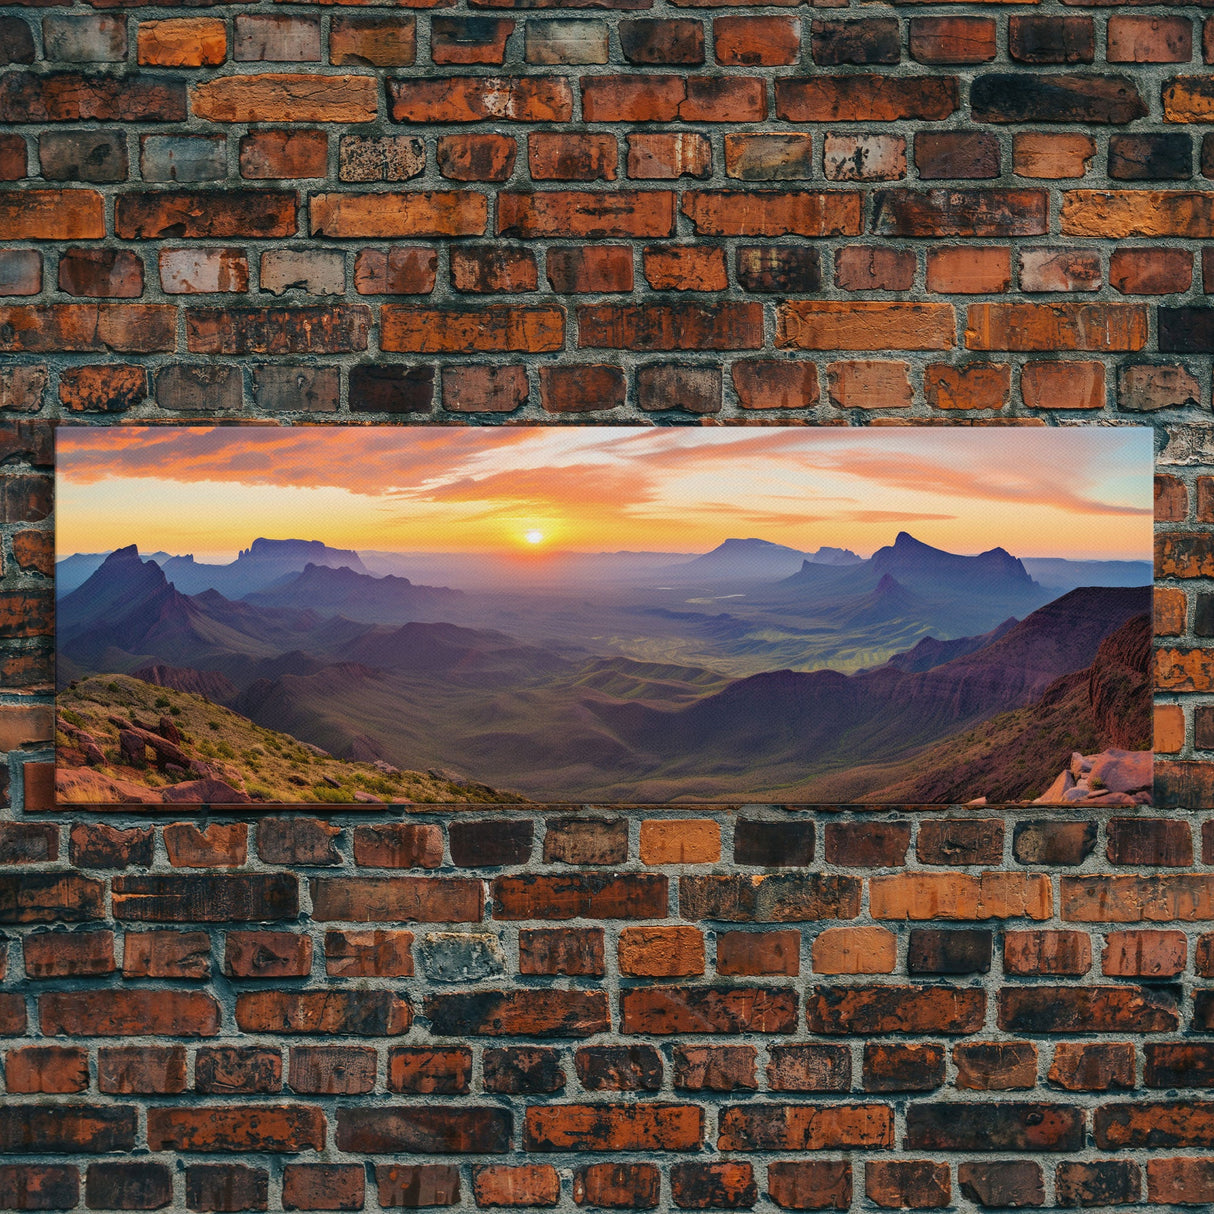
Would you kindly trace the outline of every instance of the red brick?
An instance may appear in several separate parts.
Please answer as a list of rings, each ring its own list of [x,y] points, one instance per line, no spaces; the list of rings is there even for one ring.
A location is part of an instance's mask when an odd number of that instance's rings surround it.
[[[747,303],[676,303],[672,304],[621,304],[583,305],[578,307],[578,341],[580,347],[644,350],[714,350],[759,348],[762,344],[762,305]]]
[[[1079,1043],[1061,1042],[1055,1048],[1053,1061],[1048,1075],[1049,1083],[1070,1091],[1102,1091],[1133,1088],[1135,1084],[1135,1048],[1131,1043],[1085,1042]]]
[[[965,1103],[943,1102],[912,1105],[908,1109],[905,1145],[912,1149],[975,1151],[1011,1150],[1029,1152],[1048,1151],[1071,1152],[1079,1150],[1083,1142],[1084,1119],[1082,1110],[1072,1106],[1029,1102],[1001,1102]]]
[[[813,363],[786,361],[745,360],[733,363],[731,376],[740,406],[747,409],[790,408],[812,408],[818,404],[819,396],[817,370]]]
[[[203,992],[164,990],[110,989],[106,990],[49,992],[39,995],[39,1012],[43,1035],[88,1036],[164,1035],[169,1036],[214,1036],[219,1032],[220,1009],[213,997]]]
[[[171,1204],[173,1193],[172,1171],[165,1164],[128,1160],[120,1163],[93,1163],[88,1166],[86,1175],[85,1200],[90,1209],[159,1209]]]
[[[395,122],[436,123],[498,121],[567,123],[572,115],[572,96],[569,81],[556,77],[468,77],[396,80],[388,81],[389,115]]]
[[[442,375],[443,407],[450,411],[470,413],[509,412],[526,403],[529,393],[526,368],[521,366],[467,366],[444,368]]]
[[[684,176],[703,178],[710,174],[712,162],[711,146],[705,135],[692,132],[627,133],[627,176],[633,179],[662,180],[674,180]]]
[[[663,1034],[686,1032],[706,1033],[775,1032],[793,1032],[796,1026],[796,1001],[792,990],[775,988],[716,987],[652,987],[630,989],[620,992],[621,1032]]]
[[[933,64],[975,64],[989,62],[996,57],[996,22],[989,17],[962,16],[958,17],[913,17],[909,24],[909,48],[912,57],[920,63]]]
[[[78,121],[155,122],[178,123],[186,120],[186,90],[183,82],[133,73],[126,75],[94,75],[71,71],[55,71],[40,75],[20,71],[7,73],[0,80],[0,122],[36,123]]]
[[[581,865],[600,865],[617,864],[627,859],[628,845],[628,822],[623,818],[578,817],[570,816],[549,818],[546,824],[543,856],[545,863],[563,863]]]
[[[557,974],[599,976],[604,975],[604,935],[601,928],[523,929],[519,932],[519,960],[520,974]]]
[[[605,1031],[609,1024],[606,996],[600,991],[569,991],[547,990],[542,1000],[537,1001],[529,990],[504,990],[498,989],[462,993],[429,995],[425,1002],[425,1013],[431,1022],[431,1031],[433,1035],[466,1037],[470,1035],[513,1036],[586,1037]]]
[[[786,931],[759,933],[728,931],[717,934],[716,964],[717,972],[724,975],[757,976],[771,974],[797,976],[800,972],[800,932]]]
[[[560,1201],[560,1178],[554,1166],[541,1164],[526,1164],[518,1166],[500,1165],[489,1165],[473,1168],[473,1192],[478,1208],[553,1206]]]
[[[558,1104],[531,1106],[526,1109],[524,1145],[528,1151],[627,1151],[694,1150],[702,1144],[704,1133],[704,1110],[694,1105],[635,1103],[629,1104],[597,1103],[592,1105]]]
[[[985,132],[958,131],[940,132],[920,131],[914,136],[914,161],[920,180],[957,179],[990,179],[1000,177],[1000,156],[998,140],[995,136]]]
[[[1193,851],[1191,833],[1188,823],[1169,819],[1140,819],[1116,818],[1109,821],[1106,828],[1108,839],[1106,854],[1111,863],[1139,866],[1187,866],[1193,864]]]
[[[352,1106],[338,1107],[335,1146],[346,1152],[376,1154],[429,1153],[454,1154],[502,1154],[509,1148],[512,1114],[501,1107],[444,1106],[431,1103],[426,1105]]]
[[[936,236],[996,238],[1044,234],[1048,231],[1047,194],[1043,189],[941,188],[918,190],[891,188],[879,193],[873,227],[875,233],[888,236],[921,236],[926,233]]]
[[[1110,63],[1188,63],[1192,56],[1193,42],[1191,21],[1185,17],[1130,16],[1117,14],[1110,16],[1107,33],[1107,58]]]
[[[695,245],[650,246],[644,250],[644,274],[649,285],[656,290],[681,290],[719,291],[727,289],[728,283],[724,249]]]
[[[377,929],[364,931],[327,931],[325,936],[326,972],[332,977],[358,977],[379,976],[388,977],[411,976],[414,972],[411,950],[413,934],[409,932]]]
[[[81,304],[16,305],[0,307],[0,350],[9,352],[30,351],[57,351],[147,353],[173,350],[176,345],[177,309],[165,304]]]
[[[880,1044],[870,1043],[865,1045],[863,1057],[863,1088],[867,1092],[931,1091],[944,1085],[946,1058],[943,1046],[933,1043],[911,1044]]]
[[[906,362],[886,360],[831,362],[827,367],[827,384],[830,403],[837,409],[864,408],[906,408],[912,404],[912,390],[909,379],[909,366]]]
[[[472,1072],[472,1051],[464,1047],[453,1048],[400,1047],[390,1050],[388,1060],[388,1091],[423,1094],[464,1094],[469,1091]]]
[[[975,363],[962,366],[929,364],[924,371],[924,391],[929,406],[942,409],[979,409],[998,410],[1010,401],[1011,389],[1011,368],[1006,364]]]
[[[143,366],[112,364],[63,368],[60,374],[59,396],[61,403],[74,412],[121,412],[143,403],[148,397],[147,372]]]
[[[1193,266],[1190,250],[1165,248],[1121,248],[1113,250],[1110,260],[1109,284],[1123,294],[1167,294],[1187,291],[1192,284]]]
[[[714,191],[689,191],[684,194],[681,209],[691,220],[697,233],[704,236],[771,236],[794,235],[806,236],[857,235],[861,230],[862,219],[859,193],[850,192],[795,192],[718,190]]]
[[[235,1010],[236,1022],[246,1032],[324,1034],[347,1034],[373,1036],[392,1036],[407,1031],[412,1021],[412,1011],[408,1002],[387,990],[329,990],[301,991],[261,990],[237,995]]]
[[[155,1107],[148,1110],[148,1144],[151,1150],[205,1151],[222,1153],[245,1151],[295,1153],[311,1148],[320,1149],[325,1145],[325,1120],[321,1109],[303,1105],[246,1105],[228,1106]]]
[[[314,1047],[294,1047],[290,1048],[289,1075],[288,1082],[293,1091],[302,1093],[350,1095],[370,1092],[376,1086],[377,1052],[371,1048],[330,1046]]]
[[[812,136],[806,133],[783,134],[727,134],[724,141],[727,176],[750,181],[764,181],[810,179],[814,174]]]
[[[627,292],[633,289],[633,262],[631,249],[625,246],[589,246],[580,248],[575,247],[553,248],[548,250],[546,261],[547,278],[554,291],[562,294]]]
[[[1022,398],[1026,406],[1033,408],[1065,408],[1096,409],[1103,408],[1105,401],[1104,365],[1094,362],[1029,362],[1022,367],[1020,385]]]
[[[89,1084],[88,1051],[78,1047],[50,1046],[28,1046],[8,1051],[5,1057],[4,1070],[6,1090],[10,1093],[43,1093],[52,1094],[85,1092]]]
[[[795,64],[800,57],[800,21],[795,17],[742,17],[715,17],[712,24],[716,62],[726,66],[765,66]]]
[[[683,1209],[735,1209],[752,1207],[758,1199],[758,1189],[754,1180],[752,1164],[745,1162],[722,1161],[709,1163],[681,1162],[672,1165],[670,1175],[672,1197],[676,1206]]]
[[[25,872],[14,874],[0,872],[0,917],[7,924],[90,921],[103,918],[102,904],[103,886],[101,882],[69,872],[50,871],[41,873]],[[25,764],[26,794],[26,809],[30,810],[29,797],[29,764]]]
[[[444,17],[435,16],[431,20],[431,57],[435,64],[500,64],[504,62],[507,42],[515,27],[514,20],[503,19]]]
[[[1006,291],[1011,282],[1010,251],[1007,247],[981,247],[957,246],[929,250],[927,260],[927,286],[930,291],[958,294],[986,294]]]
[[[329,61],[335,65],[388,67],[413,65],[416,55],[416,18],[396,14],[386,17],[372,16],[368,17],[342,14],[332,17],[329,38]]]
[[[397,1206],[418,1207],[458,1205],[460,1198],[460,1175],[458,1167],[442,1164],[416,1164],[412,1165],[376,1165],[375,1172],[378,1196],[381,1205],[388,1208]]]
[[[115,234],[125,241],[168,236],[190,239],[230,236],[253,237],[295,236],[297,201],[294,192],[242,189],[221,191],[137,191],[118,195],[115,206]]]
[[[1128,1160],[1097,1160],[1090,1163],[1062,1163],[1057,1168],[1056,1191],[1059,1202],[1069,1205],[1100,1206],[1107,1204],[1137,1203],[1141,1194],[1141,1172],[1139,1164]]]
[[[187,347],[191,352],[208,354],[289,353],[344,353],[366,349],[371,317],[370,308],[360,304],[333,304],[325,307],[213,308],[194,307],[186,312]]]
[[[197,1051],[195,1065],[195,1089],[205,1093],[272,1093],[281,1090],[282,1068],[281,1054],[276,1050],[253,1048],[225,1047],[204,1047]]]
[[[880,246],[866,246],[850,245],[837,251],[835,259],[835,285],[846,291],[870,290],[906,291],[911,289],[915,277],[916,261],[914,254],[907,250],[890,249]]]
[[[311,970],[312,956],[312,941],[308,936],[286,931],[229,931],[226,936],[224,966],[225,972],[236,977],[264,978],[287,977],[307,977]]]
[[[1005,934],[1004,953],[1004,966],[1008,973],[1026,976],[1052,974],[1079,976],[1087,972],[1091,965],[1091,944],[1087,935],[1081,932],[1040,930],[1036,931],[1009,931]]]
[[[598,133],[531,132],[528,136],[528,169],[533,180],[610,181],[616,179],[618,156],[617,140],[614,135]]]
[[[365,1202],[365,1175],[363,1166],[358,1164],[289,1164],[284,1167],[282,1198],[284,1210],[362,1210]]]
[[[124,936],[123,977],[203,979],[210,976],[210,941],[206,932],[164,931],[127,932]]]
[[[1013,136],[1013,165],[1015,173],[1020,177],[1053,180],[1083,177],[1089,162],[1096,152],[1096,142],[1089,135],[1073,133],[1020,132]]]
[[[774,1161],[768,1165],[768,1188],[772,1201],[781,1208],[799,1210],[816,1210],[823,1209],[846,1210],[851,1209],[852,1189],[851,1164],[845,1161]]]
[[[314,88],[314,77],[305,74],[273,73],[269,74],[214,77],[193,86],[191,99],[194,115],[215,122],[245,123],[254,122],[323,122],[354,123],[374,121],[377,115],[375,78],[364,75],[326,75],[326,88],[320,92]]]
[[[847,1091],[851,1085],[851,1067],[850,1052],[846,1046],[830,1044],[812,1044],[808,1045],[773,1045],[769,1047],[771,1061],[767,1069],[768,1087],[777,1091],[816,1092]]]
[[[1007,987],[998,993],[999,1027],[1016,1032],[1148,1032],[1175,1031],[1179,1024],[1174,994],[1166,988],[1102,987],[1025,987]]]
[[[171,865],[181,867],[236,867],[244,864],[247,857],[247,825],[243,823],[227,823],[213,822],[202,831],[192,823],[174,823],[164,827],[163,836]]]
[[[817,1150],[862,1147],[892,1146],[894,1132],[892,1107],[882,1104],[835,1104],[829,1105],[752,1103],[747,1105],[723,1107],[720,1114],[720,1131],[717,1146],[720,1151]]]
[[[737,1089],[753,1089],[757,1088],[756,1071],[756,1052],[754,1046],[688,1046],[676,1044],[673,1048],[674,1072],[674,1087],[679,1090],[728,1092]]]
[[[381,308],[380,346],[382,350],[427,353],[501,351],[544,352],[563,348],[565,319],[563,310],[557,307],[529,307],[507,304],[460,309],[435,309],[411,305],[387,304]]]
[[[1192,1205],[1214,1203],[1214,1160],[1207,1158],[1154,1158],[1147,1161],[1147,1197],[1152,1203]],[[1138,1190],[1136,1185],[1130,1200],[1137,1200]]]
[[[268,1174],[267,1170],[232,1164],[189,1165],[185,1169],[186,1204],[190,1210],[230,1212],[249,1210],[266,1210],[268,1203]]]
[[[955,320],[952,306],[945,304],[862,301],[835,302],[796,301],[777,305],[777,331],[775,343],[778,348],[868,350],[907,349],[947,349],[955,345]]]
[[[547,236],[605,238],[672,235],[674,230],[674,195],[667,191],[640,191],[619,190],[608,193],[592,191],[535,191],[527,193],[502,192],[498,197],[497,231],[499,235],[527,238]]]
[[[1037,1049],[1031,1042],[968,1042],[954,1046],[952,1053],[957,1070],[955,1086],[962,1089],[990,1090],[1030,1089],[1036,1086],[1037,1066]]]
[[[985,993],[979,989],[962,989],[886,985],[882,986],[810,987],[807,1000],[807,1021],[811,1032],[829,1034],[852,1033],[936,1033],[963,1034],[975,1032],[981,1027],[986,1005]]]
[[[311,235],[342,238],[353,237],[430,237],[484,235],[487,216],[487,203],[484,196],[470,191],[437,191],[411,193],[371,194],[325,193],[312,195],[309,202]]]
[[[442,176],[451,180],[464,181],[505,181],[512,173],[517,153],[517,146],[514,139],[497,134],[440,135],[436,145],[437,165]]]
[[[701,64],[705,58],[703,25],[697,20],[634,20],[620,20],[618,30],[623,57],[630,63],[646,65],[677,64]]]
[[[377,249],[363,249],[356,255],[354,270],[354,285],[357,292],[364,295],[385,294],[429,294],[436,285],[437,251],[432,248],[417,248],[406,246],[395,246],[385,250]]]
[[[21,250],[12,249],[0,251],[0,294],[8,296],[28,296],[38,294],[42,288],[43,275],[41,254],[33,250]]]
[[[452,284],[457,291],[476,293],[516,293],[536,290],[538,277],[534,253],[524,248],[511,248],[499,245],[453,247],[450,254],[450,270]]]
[[[703,936],[699,928],[678,926],[627,927],[621,932],[618,949],[620,972],[631,976],[652,977],[684,976],[702,974],[705,968],[705,956]]]
[[[575,1171],[573,1182],[573,1196],[576,1203],[600,1208],[633,1209],[654,1209],[658,1204],[661,1180],[658,1168],[650,1163],[606,1163],[582,1166]]]
[[[951,1205],[951,1187],[949,1164],[920,1160],[870,1160],[865,1165],[865,1196],[878,1207],[894,1209],[933,1209]]]
[[[663,1077],[663,1060],[655,1047],[648,1045],[580,1047],[575,1053],[575,1065],[579,1081],[586,1090],[625,1091],[655,1091],[661,1089]]]
[[[83,977],[112,973],[116,969],[113,932],[106,930],[93,930],[69,932],[58,931],[38,932],[25,936],[23,943],[24,969],[29,978]]]
[[[8,1209],[70,1209],[79,1201],[79,1177],[76,1165],[52,1165],[20,1163],[0,1165],[0,1207]]]
[[[901,77],[857,73],[848,75],[824,75],[776,80],[776,109],[778,117],[790,122],[879,122],[906,119],[942,120],[959,108],[958,86],[956,78],[927,76]]]
[[[560,1091],[566,1084],[566,1072],[559,1064],[560,1056],[557,1050],[531,1047],[515,1048],[487,1048],[482,1055],[482,1083],[485,1091],[507,1094],[527,1094]]]
[[[187,18],[139,21],[137,40],[137,59],[140,65],[171,67],[191,67],[214,66],[224,63],[227,52],[226,26],[223,21],[213,18]]]

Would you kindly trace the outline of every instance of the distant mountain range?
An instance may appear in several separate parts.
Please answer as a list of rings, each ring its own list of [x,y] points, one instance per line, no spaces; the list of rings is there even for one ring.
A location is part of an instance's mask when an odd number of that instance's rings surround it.
[[[186,593],[132,545],[107,555],[81,585],[58,599],[60,684],[98,673],[127,674],[224,703],[263,727],[291,734],[337,756],[419,770],[437,766],[540,799],[701,800],[753,795],[800,799],[829,779],[849,797],[894,778],[896,764],[1005,712],[1030,712],[1057,680],[1088,670],[1105,638],[1150,607],[1150,588],[1080,588],[1056,597],[1031,577],[1025,564],[999,547],[973,557],[947,553],[902,534],[871,557],[824,564],[763,541],[738,540],[698,559],[714,558],[684,590],[605,583],[598,599],[526,590],[497,599],[331,563],[358,555],[300,541],[257,541],[228,566],[179,565],[187,572],[220,568],[233,585],[263,584],[235,599],[211,587]],[[876,659],[850,674],[806,654],[870,652]],[[770,559],[800,562],[792,574],[760,580],[752,575]],[[865,764],[884,768],[845,788],[848,771]],[[1069,756],[1032,755],[1052,776]],[[1122,682],[1098,693],[1106,719]],[[719,585],[729,610],[697,587]],[[733,674],[740,662],[759,673]],[[749,579],[748,591],[726,590]]]

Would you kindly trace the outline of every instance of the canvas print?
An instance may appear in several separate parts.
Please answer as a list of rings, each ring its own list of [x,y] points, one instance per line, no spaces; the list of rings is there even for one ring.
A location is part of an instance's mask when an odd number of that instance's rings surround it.
[[[1150,803],[1152,443],[1147,427],[237,427],[60,426],[57,436],[57,790],[60,803],[793,803],[1134,805]]]

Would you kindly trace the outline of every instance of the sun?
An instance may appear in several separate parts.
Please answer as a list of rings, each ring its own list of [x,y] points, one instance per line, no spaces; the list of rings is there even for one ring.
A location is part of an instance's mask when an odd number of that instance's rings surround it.
[[[528,531],[524,534],[524,538],[529,544],[536,545],[540,544],[545,538],[543,532],[533,529]]]

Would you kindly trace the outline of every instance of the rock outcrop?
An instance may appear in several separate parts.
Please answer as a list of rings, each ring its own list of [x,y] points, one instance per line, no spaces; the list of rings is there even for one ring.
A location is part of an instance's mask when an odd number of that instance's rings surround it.
[[[1046,793],[1031,803],[1036,804],[1062,804],[1079,807],[1147,805],[1152,802],[1153,752],[1110,749],[1087,757],[1077,752],[1072,754],[1070,764],[1062,771]]]

